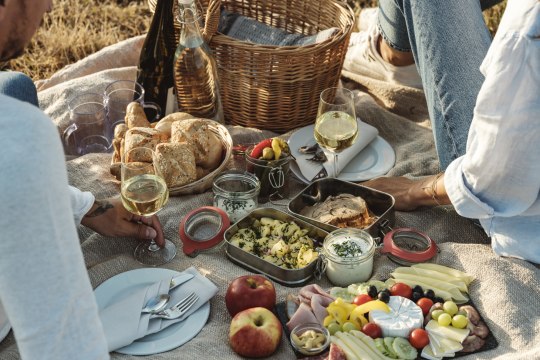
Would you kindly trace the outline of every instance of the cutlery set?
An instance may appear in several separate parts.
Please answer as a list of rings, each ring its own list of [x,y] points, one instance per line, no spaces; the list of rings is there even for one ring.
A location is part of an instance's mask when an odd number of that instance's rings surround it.
[[[324,152],[320,147],[321,146],[317,143],[314,144],[300,147],[298,150],[301,154],[313,154],[313,157],[307,159],[307,160],[319,163],[323,163],[327,161],[327,158]]]
[[[164,310],[155,314],[151,315],[150,319],[159,318],[167,319],[169,320],[176,319],[180,317],[186,313],[197,301],[199,299],[198,295],[193,292],[181,300],[176,304],[170,308]]]
[[[141,311],[141,313],[146,313],[151,314],[151,319],[155,318],[174,319],[181,317],[184,314],[198,301],[198,297],[195,293],[191,293],[176,304],[166,309],[171,297],[169,294],[161,294],[149,300]],[[172,278],[169,287],[169,292],[184,283],[190,280],[194,277],[192,274],[182,274]]]

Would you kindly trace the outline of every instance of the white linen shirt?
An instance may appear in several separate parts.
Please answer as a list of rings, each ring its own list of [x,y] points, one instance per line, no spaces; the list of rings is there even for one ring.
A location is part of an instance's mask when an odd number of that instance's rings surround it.
[[[500,25],[493,42],[480,68],[486,78],[477,99],[467,144],[466,154],[452,162],[448,167],[444,176],[446,191],[457,212],[464,217],[478,219],[491,240],[493,251],[499,255],[519,258],[540,264],[540,69],[540,0],[509,0]]]
[[[37,359],[66,360],[100,360],[109,358],[105,336],[99,318],[96,302],[85,266],[76,226],[93,203],[93,195],[69,187],[62,146],[55,125],[37,107],[4,95],[0,95],[0,191],[0,203],[3,211],[0,220],[0,310],[3,306],[13,330],[21,358],[27,360]]]

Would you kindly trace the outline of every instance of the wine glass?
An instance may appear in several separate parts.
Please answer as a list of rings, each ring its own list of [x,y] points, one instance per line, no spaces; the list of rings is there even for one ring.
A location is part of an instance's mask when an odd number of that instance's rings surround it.
[[[169,192],[165,181],[155,161],[155,153],[151,148],[137,147],[126,152],[122,160],[121,171],[121,197],[124,207],[133,214],[144,216],[151,216],[157,213],[166,203],[169,197]],[[175,257],[176,253],[176,246],[170,241],[165,239],[165,246],[160,248],[153,239],[140,243],[136,248],[134,254],[135,259],[144,265],[157,266],[167,263]]]
[[[339,173],[338,162],[338,154],[353,144],[358,134],[358,126],[355,114],[353,91],[343,88],[332,87],[324,90],[321,94],[317,117],[314,130],[314,136],[318,144],[333,153],[333,177],[337,178]]]

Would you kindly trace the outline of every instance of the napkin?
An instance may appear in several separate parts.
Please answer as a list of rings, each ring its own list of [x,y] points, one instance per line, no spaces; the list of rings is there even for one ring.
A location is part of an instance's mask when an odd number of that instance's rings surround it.
[[[128,294],[101,310],[99,314],[108,343],[109,351],[113,351],[126,346],[138,339],[150,334],[158,332],[172,325],[184,320],[209,300],[218,292],[218,288],[209,280],[199,273],[193,266],[184,271],[193,274],[193,278],[169,292],[170,284],[173,275],[162,280]],[[171,298],[167,307],[172,306],[191,293],[194,292],[200,297],[185,315],[175,320],[159,319],[150,319],[150,314],[141,314],[141,310],[150,299],[160,294],[170,293]]]
[[[352,146],[339,153],[338,166],[338,174],[346,167],[349,162],[353,159],[371,142],[378,136],[378,130],[374,127],[357,119],[358,127],[358,135]],[[323,148],[324,151],[328,160],[321,164],[307,159],[312,157],[312,154],[299,154],[297,149],[292,149],[298,166],[302,174],[308,181],[312,181],[317,174],[319,174],[324,166],[328,176],[332,176],[334,167],[334,158],[333,153]],[[311,138],[306,143],[307,146],[315,143],[315,139]]]

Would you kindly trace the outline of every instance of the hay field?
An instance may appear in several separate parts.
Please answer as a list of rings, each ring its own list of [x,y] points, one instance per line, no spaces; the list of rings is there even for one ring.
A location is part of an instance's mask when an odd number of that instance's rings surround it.
[[[23,56],[4,64],[2,68],[21,71],[27,74],[35,80],[46,79],[64,66],[73,63],[102,48],[127,38],[145,33],[149,26],[151,15],[146,0],[54,0],[52,12],[45,15],[42,27],[38,31]],[[504,7],[505,2],[485,12],[486,21],[491,31],[495,31]],[[348,0],[349,5],[358,13],[362,7],[376,6],[377,0]]]

